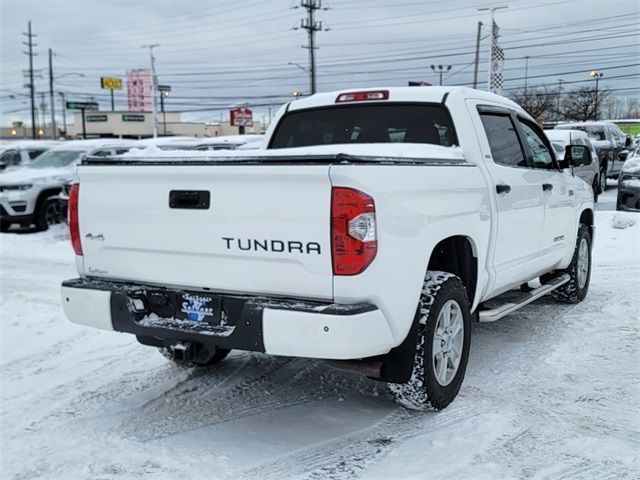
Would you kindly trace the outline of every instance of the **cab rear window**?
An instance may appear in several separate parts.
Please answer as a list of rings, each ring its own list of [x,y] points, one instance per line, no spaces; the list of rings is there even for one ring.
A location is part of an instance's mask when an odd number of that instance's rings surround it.
[[[387,143],[423,143],[447,146],[457,145],[457,138],[448,112],[443,105],[385,103],[364,105],[345,105],[288,112],[280,121],[270,145],[271,149],[338,144]]]

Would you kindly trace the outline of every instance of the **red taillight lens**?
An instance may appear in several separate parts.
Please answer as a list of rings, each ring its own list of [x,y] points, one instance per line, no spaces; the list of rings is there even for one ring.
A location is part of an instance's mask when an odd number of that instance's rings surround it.
[[[68,204],[68,221],[71,240],[74,251],[76,255],[83,255],[79,227],[78,203],[79,191],[79,184],[76,183],[71,186]]]
[[[352,92],[339,94],[335,102],[337,103],[359,101],[386,100],[389,98],[389,90],[379,90],[377,91],[370,91]]]
[[[369,266],[376,256],[377,250],[375,206],[373,198],[366,194],[354,189],[335,186],[332,191],[331,228],[331,237],[333,269],[334,275],[355,275],[361,273]]]

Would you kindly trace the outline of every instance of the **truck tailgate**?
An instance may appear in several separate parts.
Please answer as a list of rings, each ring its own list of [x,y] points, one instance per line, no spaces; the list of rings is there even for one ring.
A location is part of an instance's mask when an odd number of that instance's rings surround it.
[[[81,165],[77,171],[80,180],[79,203],[80,232],[84,257],[84,271],[87,276],[148,283],[253,294],[285,295],[306,298],[331,299],[333,295],[330,241],[330,211],[331,189],[328,165],[226,165],[222,164],[196,165],[175,163],[168,165]]]

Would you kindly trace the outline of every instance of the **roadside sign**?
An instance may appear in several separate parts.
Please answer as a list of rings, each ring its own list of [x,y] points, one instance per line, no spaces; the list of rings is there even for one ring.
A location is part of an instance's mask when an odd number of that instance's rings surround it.
[[[122,117],[122,121],[125,122],[144,122],[146,117],[142,114],[123,114]]]
[[[82,110],[97,111],[99,110],[99,106],[97,102],[86,102],[70,101],[66,101],[66,109],[77,110]]]
[[[114,77],[101,77],[101,89],[118,90],[122,90],[122,79]]]
[[[98,114],[100,115],[93,114],[89,114],[87,115],[86,116],[86,122],[107,122],[108,118],[106,114]]]
[[[245,107],[239,107],[230,110],[230,125],[240,127],[253,127],[253,122],[252,109]]]

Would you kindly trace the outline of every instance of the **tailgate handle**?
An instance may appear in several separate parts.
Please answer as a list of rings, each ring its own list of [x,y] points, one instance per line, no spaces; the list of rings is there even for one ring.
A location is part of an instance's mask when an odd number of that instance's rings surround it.
[[[183,190],[171,190],[169,197],[169,204],[170,208],[179,209],[209,209],[210,205],[210,191],[195,191],[191,190],[187,191]]]

